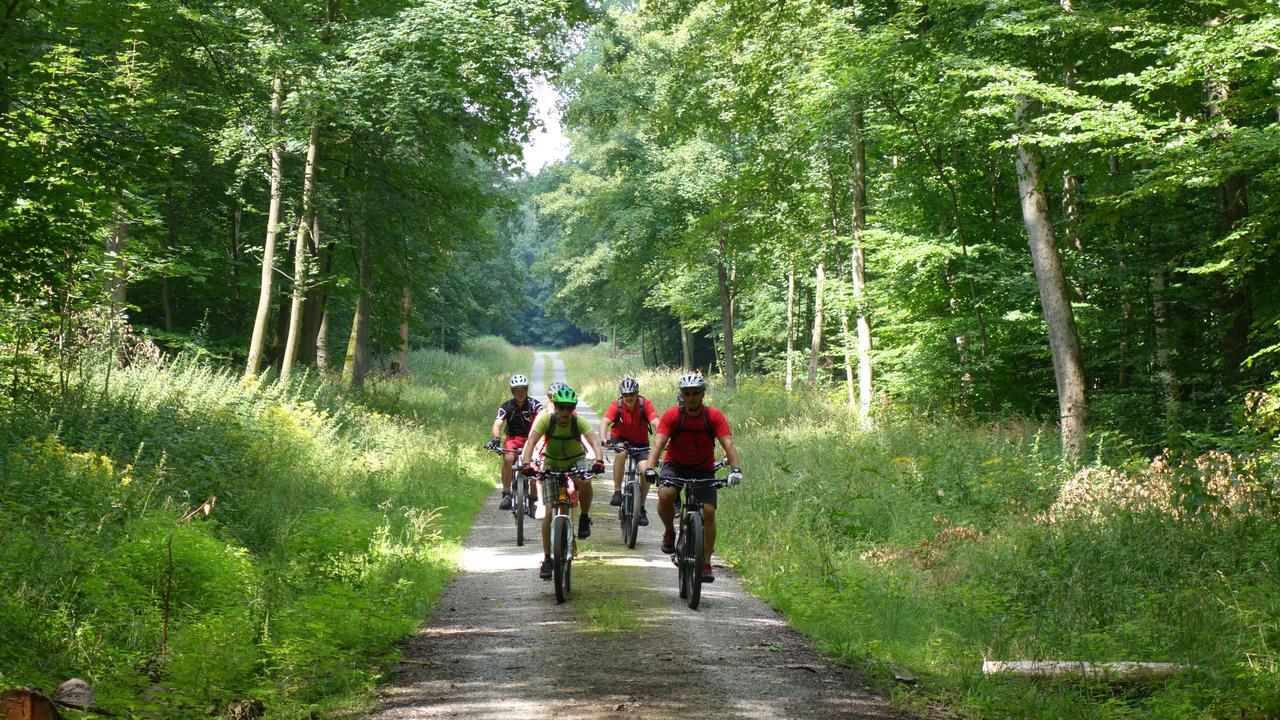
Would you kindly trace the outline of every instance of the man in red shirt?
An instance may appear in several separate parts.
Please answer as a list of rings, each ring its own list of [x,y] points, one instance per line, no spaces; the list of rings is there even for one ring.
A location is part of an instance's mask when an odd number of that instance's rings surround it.
[[[600,436],[608,439],[605,444],[612,445],[624,440],[629,446],[626,452],[635,460],[642,479],[640,504],[641,512],[638,524],[645,527],[649,524],[644,504],[650,484],[643,476],[648,464],[650,433],[656,432],[658,416],[651,402],[639,394],[639,384],[635,378],[629,376],[622,379],[619,386],[620,396],[604,413],[600,428]],[[622,505],[621,483],[626,463],[615,457],[613,468],[614,491],[609,504],[616,507]]]
[[[663,451],[667,450],[661,478],[710,478],[715,476],[715,442],[719,440],[732,470],[726,480],[729,486],[738,485],[742,479],[739,456],[733,441],[727,420],[722,412],[703,403],[706,386],[705,377],[697,373],[683,375],[679,381],[682,405],[669,408],[661,417],[648,461],[650,468],[646,474],[651,480],[658,475],[653,469]],[[717,495],[715,487],[701,487],[689,491],[703,503],[703,516],[705,559],[703,582],[713,582],[711,559],[716,536],[716,509]],[[674,554],[675,534],[674,528],[675,502],[678,492],[675,486],[659,478],[658,513],[665,527],[662,545],[663,553]]]

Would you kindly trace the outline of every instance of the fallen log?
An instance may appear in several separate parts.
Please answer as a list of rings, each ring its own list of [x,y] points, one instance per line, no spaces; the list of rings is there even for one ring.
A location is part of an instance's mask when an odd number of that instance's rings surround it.
[[[1071,678],[1097,680],[1135,681],[1160,679],[1168,677],[1188,669],[1187,665],[1163,662],[1097,662],[1042,660],[1038,661],[1024,660],[1001,661],[997,660],[984,660],[982,669],[983,675],[1010,675],[1018,677]]]

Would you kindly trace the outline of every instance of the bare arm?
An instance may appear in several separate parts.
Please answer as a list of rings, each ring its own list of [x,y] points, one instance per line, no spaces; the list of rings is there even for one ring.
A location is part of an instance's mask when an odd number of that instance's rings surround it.
[[[651,448],[648,460],[648,465],[651,469],[657,467],[658,460],[665,448],[669,440],[669,436],[655,431],[654,442]]]
[[[599,444],[597,434],[593,431],[588,431],[584,436],[589,446],[594,453],[594,457],[598,459],[603,459],[603,455]]]
[[[500,433],[503,425],[503,419],[499,418],[494,421],[491,431],[491,437],[500,437]]]
[[[543,433],[536,430],[532,430],[529,437],[524,446],[521,454],[520,461],[522,465],[526,465],[531,462],[533,450],[539,441],[543,437]]]
[[[731,435],[726,435],[719,438],[720,443],[730,464],[730,469],[741,468],[740,459]]]

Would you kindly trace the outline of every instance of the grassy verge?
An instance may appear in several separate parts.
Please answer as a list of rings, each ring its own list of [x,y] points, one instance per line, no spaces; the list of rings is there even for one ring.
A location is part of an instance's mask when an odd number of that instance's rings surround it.
[[[1068,477],[1035,427],[988,427],[935,419],[880,417],[876,429],[862,432],[837,402],[807,393],[786,394],[779,382],[744,377],[735,393],[713,384],[708,401],[726,411],[741,450],[748,482],[724,495],[719,549],[753,590],[784,613],[795,626],[909,704],[940,700],[972,718],[1268,718],[1280,715],[1280,527],[1275,521],[1276,466],[1263,457],[1246,462],[1201,457],[1171,470],[1099,467]],[[982,658],[1171,661],[1191,665],[1193,669],[1163,683],[1124,685],[983,677]],[[578,349],[565,354],[571,377],[593,405],[612,401],[624,364],[597,350]],[[667,400],[676,372],[640,372],[643,393]],[[922,681],[916,691],[895,688],[890,669],[904,668]],[[1259,502],[1238,501],[1252,491]]]
[[[380,664],[394,658],[395,642],[418,627],[454,568],[461,536],[493,483],[491,458],[477,451],[491,419],[493,388],[502,388],[509,368],[529,366],[528,353],[493,340],[476,342],[465,357],[430,352],[414,355],[414,378],[376,382],[359,395],[324,381],[246,384],[235,373],[180,359],[166,368],[137,367],[115,375],[106,394],[100,377],[78,401],[48,402],[38,414],[4,407],[0,422],[0,617],[0,686],[30,685],[48,690],[72,675],[89,680],[104,707],[132,717],[193,718],[219,712],[231,699],[263,700],[268,718],[322,717],[358,711],[366,703]],[[218,499],[208,519],[178,521],[184,511],[213,495]]]

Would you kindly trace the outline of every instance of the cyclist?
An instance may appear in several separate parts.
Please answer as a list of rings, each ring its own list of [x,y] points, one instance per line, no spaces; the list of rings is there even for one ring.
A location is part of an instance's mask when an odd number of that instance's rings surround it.
[[[575,391],[566,386],[558,389],[552,397],[553,410],[538,417],[531,430],[530,441],[524,446],[520,460],[521,467],[530,463],[535,445],[545,437],[545,456],[543,462],[544,468],[562,470],[578,467],[580,462],[585,462],[587,448],[593,449],[597,459],[590,464],[593,472],[602,472],[604,464],[596,435],[587,421],[575,413],[578,397]],[[579,519],[578,538],[585,539],[591,535],[591,521],[589,514],[592,497],[592,487],[589,481],[580,484],[577,489],[581,511]],[[542,519],[542,539],[544,559],[539,572],[541,579],[548,580],[552,577],[549,534],[551,514],[547,512]]]
[[[664,412],[658,426],[648,460],[647,478],[659,482],[658,513],[665,527],[661,550],[668,555],[675,552],[674,518],[678,487],[667,478],[701,479],[715,477],[715,443],[718,439],[730,464],[731,472],[727,478],[727,485],[734,486],[743,481],[740,460],[727,420],[722,412],[703,403],[707,380],[699,373],[690,373],[679,377],[680,403]],[[703,520],[705,557],[702,582],[713,582],[711,559],[716,537],[716,521],[717,493],[715,488],[707,486],[690,490],[703,504]],[[667,453],[660,477],[655,468],[664,449]]]
[[[643,502],[649,489],[649,482],[643,479],[643,474],[648,466],[649,444],[649,434],[656,432],[658,416],[651,402],[639,394],[639,383],[634,377],[626,376],[619,383],[620,396],[605,412],[601,423],[600,436],[609,438],[608,443],[616,448],[620,447],[619,441],[626,441],[630,446],[628,453],[636,462],[638,471],[642,475],[639,525],[646,527],[649,523]],[[619,462],[615,455],[613,466],[613,492],[610,502],[610,506],[620,506],[622,502],[621,484],[626,462]]]
[[[485,446],[493,450],[502,449],[502,495],[499,510],[510,510],[512,506],[511,484],[513,463],[517,454],[523,449],[534,421],[543,407],[537,399],[529,396],[529,382],[527,377],[521,374],[514,374],[509,381],[509,386],[512,397],[500,406],[491,429],[491,440]],[[504,423],[506,427],[506,436],[505,443],[499,439]]]

